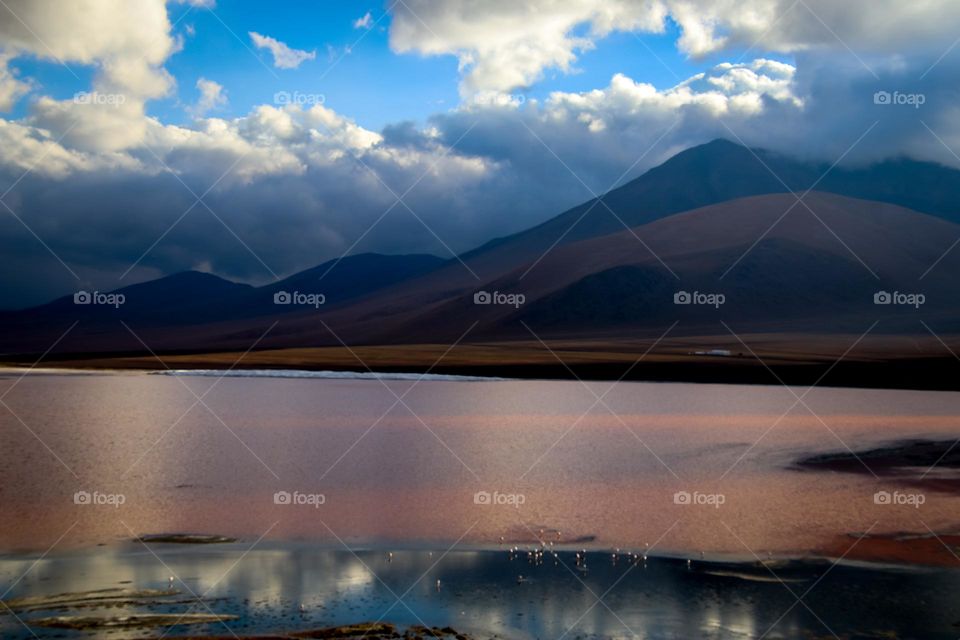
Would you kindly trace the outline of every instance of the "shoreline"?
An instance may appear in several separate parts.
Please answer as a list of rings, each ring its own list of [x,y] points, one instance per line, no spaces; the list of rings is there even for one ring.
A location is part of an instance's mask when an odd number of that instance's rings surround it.
[[[535,358],[527,353],[505,354],[495,363],[488,357],[471,360],[460,355],[449,362],[436,361],[443,356],[434,349],[418,349],[415,354],[384,347],[357,348],[363,363],[327,349],[264,351],[247,353],[159,354],[157,359],[150,355],[134,354],[58,356],[38,363],[35,356],[0,357],[0,371],[55,371],[65,374],[177,371],[189,376],[230,370],[235,377],[246,372],[264,372],[262,377],[287,377],[280,372],[329,373],[328,378],[403,378],[464,379],[476,381],[549,380],[620,381],[629,382],[793,386],[931,391],[960,391],[960,377],[956,376],[957,362],[953,357],[898,357],[886,359],[856,359],[798,358],[794,356],[763,356],[762,362],[752,357],[656,354],[638,361],[640,355],[566,351],[561,355]]]

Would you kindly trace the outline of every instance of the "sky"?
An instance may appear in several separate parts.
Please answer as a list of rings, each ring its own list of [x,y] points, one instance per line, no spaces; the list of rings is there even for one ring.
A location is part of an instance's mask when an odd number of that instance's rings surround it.
[[[640,174],[684,149],[719,137],[830,163],[867,163],[901,155],[960,167],[959,2],[943,0],[906,3],[896,0],[403,0],[379,2],[258,2],[243,0],[2,0],[0,9],[0,242],[5,260],[0,276],[0,308],[26,307],[81,289],[108,290],[191,268],[258,285],[351,252],[426,253],[447,257],[533,225]]]

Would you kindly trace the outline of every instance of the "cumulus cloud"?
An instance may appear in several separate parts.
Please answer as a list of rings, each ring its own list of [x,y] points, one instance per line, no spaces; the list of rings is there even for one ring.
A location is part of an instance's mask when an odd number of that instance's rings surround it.
[[[262,35],[255,32],[249,32],[252,41],[255,46],[260,49],[265,49],[269,51],[273,57],[274,61],[274,67],[282,69],[294,69],[299,67],[304,61],[316,59],[316,50],[310,51],[293,49],[284,43],[271,37]]]
[[[12,109],[17,100],[28,92],[31,86],[29,82],[20,80],[16,75],[9,67],[8,63],[12,56],[11,54],[0,51],[0,112],[8,111]]]
[[[198,116],[203,115],[212,110],[224,107],[229,102],[225,91],[222,85],[214,81],[201,77],[196,81],[196,88],[200,91],[200,96],[196,104],[190,107],[190,112]]]
[[[394,4],[390,36],[391,47],[398,52],[417,52],[429,55],[448,54],[456,55],[466,76],[461,89],[464,95],[486,90],[506,90],[529,85],[539,79],[545,69],[554,68],[569,71],[576,59],[577,52],[592,48],[595,40],[615,30],[661,30],[664,14],[656,8],[630,11],[637,4],[624,0],[569,0],[562,2],[514,2],[510,0],[493,0],[481,3],[461,0],[441,4],[425,0]],[[585,35],[573,35],[574,27],[587,23],[590,27]]]
[[[507,91],[535,83],[549,69],[571,72],[580,53],[596,46],[597,41],[615,31],[664,33],[668,17],[680,27],[679,48],[691,56],[702,56],[735,47],[786,53],[816,50],[859,51],[865,66],[874,55],[894,55],[919,43],[939,55],[956,39],[954,26],[960,18],[960,4],[952,0],[928,0],[921,8],[896,0],[853,0],[841,3],[834,0],[612,0],[490,0],[482,3],[471,0],[411,0],[393,5],[389,40],[394,51],[457,56],[463,76],[460,92],[465,96],[484,91]]]
[[[23,53],[65,64],[76,63],[95,66],[98,72],[94,82],[100,90],[126,92],[143,99],[164,96],[170,87],[171,79],[160,67],[177,45],[171,34],[165,4],[162,0],[105,0],[94,2],[47,3],[30,0],[7,0],[4,7],[17,18],[0,20],[0,38],[7,52]]]
[[[143,123],[146,101],[167,95],[174,85],[174,80],[162,65],[178,44],[172,36],[163,0],[105,0],[98,2],[47,3],[28,0],[10,0],[5,7],[18,18],[0,20],[0,38],[8,55],[30,55],[64,64],[75,75],[70,65],[91,65],[95,70],[92,90],[72,99],[59,101],[44,96],[33,105],[30,123],[84,150],[101,151],[116,151],[139,143],[145,130]]]

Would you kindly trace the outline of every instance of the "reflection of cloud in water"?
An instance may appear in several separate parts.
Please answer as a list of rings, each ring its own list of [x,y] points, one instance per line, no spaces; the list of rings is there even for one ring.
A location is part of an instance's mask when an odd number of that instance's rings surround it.
[[[510,561],[506,552],[437,552],[397,550],[391,562],[384,550],[356,552],[321,550],[308,546],[265,543],[244,556],[247,545],[185,546],[153,545],[162,562],[137,544],[41,559],[11,593],[10,598],[107,588],[129,580],[131,589],[165,588],[170,572],[182,577],[192,591],[217,599],[208,603],[215,612],[240,616],[230,627],[240,633],[263,633],[286,629],[309,629],[381,618],[401,625],[426,624],[451,627],[485,637],[495,633],[506,639],[552,637],[594,635],[598,637],[699,637],[744,638],[764,633],[795,601],[782,583],[736,578],[736,572],[766,572],[754,566],[707,566],[696,560],[690,569],[682,559],[651,558],[647,566],[633,566],[625,559],[611,564],[609,553],[589,553],[587,574],[573,575],[574,554],[564,551],[556,564],[548,553],[541,565],[531,565],[524,556]],[[783,637],[826,634],[818,616],[841,636],[863,630],[899,637],[936,637],[960,616],[960,605],[949,597],[960,587],[960,576],[950,572],[886,572],[837,565],[805,599],[817,616],[802,607],[791,608],[775,629]],[[827,566],[798,564],[776,568],[784,577],[801,581],[795,588],[804,591]],[[0,583],[9,584],[33,565],[34,558],[0,559]],[[10,617],[0,616],[0,636],[19,640],[33,637]],[[51,613],[24,613],[25,619]],[[728,575],[710,575],[707,569]],[[182,603],[173,612],[186,610]]]

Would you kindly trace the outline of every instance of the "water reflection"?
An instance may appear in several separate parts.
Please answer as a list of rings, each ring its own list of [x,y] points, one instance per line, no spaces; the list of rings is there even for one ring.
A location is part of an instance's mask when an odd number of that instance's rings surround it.
[[[266,544],[249,552],[242,544],[207,547],[152,546],[159,557],[135,545],[42,559],[24,558],[0,559],[0,581],[8,586],[26,572],[7,598],[106,588],[128,583],[131,588],[165,588],[170,571],[196,594],[204,594],[213,611],[240,616],[228,626],[238,634],[301,630],[380,619],[404,625],[450,626],[483,639],[496,635],[507,639],[579,637],[622,638],[754,638],[768,631],[767,638],[826,637],[856,633],[875,637],[955,638],[954,622],[960,618],[960,603],[950,596],[960,585],[958,572],[893,572],[838,566],[800,564],[776,569],[784,584],[762,569],[694,561],[690,567],[681,559],[650,558],[646,564],[623,557],[611,563],[609,553],[588,553],[586,573],[577,571],[574,553],[545,554],[542,562],[528,563],[525,552],[511,559],[506,551],[395,551],[391,559],[383,549],[353,552],[292,544]],[[0,617],[0,632],[4,638],[81,637],[80,633],[24,628],[10,615]],[[181,613],[188,604],[139,607],[141,611]],[[190,628],[190,632],[225,633],[220,625]],[[65,611],[20,614],[24,622]],[[814,586],[799,605],[795,598]]]
[[[91,546],[130,538],[133,533],[192,531],[228,535],[252,541],[269,529],[269,539],[337,542],[331,531],[351,544],[448,545],[470,530],[465,541],[479,545],[530,540],[530,528],[562,529],[565,541],[581,538],[587,546],[641,546],[670,531],[659,546],[681,552],[744,553],[744,544],[758,554],[811,551],[850,531],[917,532],[957,530],[956,497],[931,491],[922,509],[874,504],[873,493],[901,487],[865,476],[795,472],[790,462],[811,452],[864,447],[899,438],[956,439],[960,394],[815,388],[804,399],[818,417],[801,407],[783,415],[795,400],[784,387],[623,383],[604,396],[615,417],[577,381],[422,382],[403,398],[415,417],[375,380],[221,379],[128,374],[120,375],[29,375],[3,399],[17,415],[0,410],[0,550],[45,550],[69,530],[56,548]],[[321,509],[276,505],[275,491],[321,492],[328,498]],[[122,508],[75,505],[72,497],[77,490],[124,494]],[[722,509],[675,504],[676,491],[723,493]],[[522,493],[526,501],[520,508],[477,505],[476,491]],[[395,394],[405,394],[412,382],[388,381]],[[0,377],[0,394],[11,388],[15,379]],[[204,396],[209,412],[183,385]],[[599,395],[609,384],[589,383]]]

